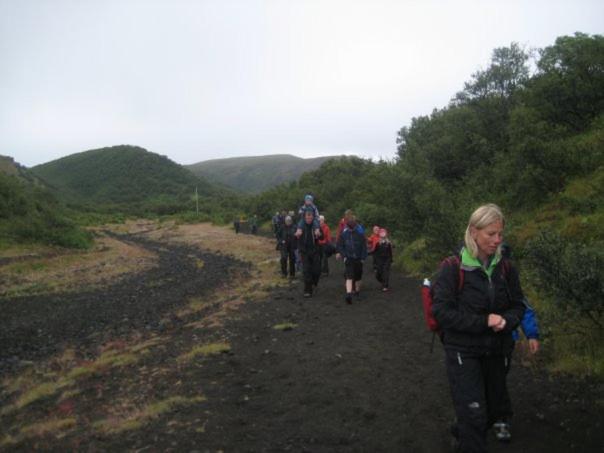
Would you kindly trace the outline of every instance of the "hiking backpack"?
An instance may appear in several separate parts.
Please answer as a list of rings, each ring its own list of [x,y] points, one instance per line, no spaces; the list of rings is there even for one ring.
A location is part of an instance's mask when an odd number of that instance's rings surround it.
[[[432,309],[433,305],[433,287],[430,282],[430,280],[425,278],[421,290],[422,301],[425,320],[428,330],[440,334],[441,330],[435,317],[434,317]],[[451,256],[444,259],[440,264],[437,273],[437,278],[444,266],[452,266],[456,267],[458,271],[456,296],[460,294],[463,288],[464,282],[464,272],[461,266],[460,256]],[[505,281],[509,273],[510,262],[507,258],[502,258],[502,276]]]

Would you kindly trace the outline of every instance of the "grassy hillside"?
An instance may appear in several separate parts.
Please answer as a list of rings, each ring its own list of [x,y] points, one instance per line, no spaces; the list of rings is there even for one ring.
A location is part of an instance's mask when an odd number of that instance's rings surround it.
[[[39,181],[33,174],[23,167],[17,164],[10,157],[0,156],[0,250],[20,243],[40,243],[67,247],[84,248],[89,246],[91,242],[90,235],[76,226],[74,222],[68,218],[67,211],[57,200]]]
[[[32,168],[32,172],[57,192],[58,196],[70,203],[89,207],[108,206],[114,208],[130,210],[137,208],[155,208],[163,206],[169,210],[177,204],[191,203],[196,186],[201,197],[212,195],[215,191],[211,184],[205,180],[197,177],[187,170],[164,156],[159,155],[138,147],[123,145],[81,152],[44,164]]]
[[[245,192],[257,193],[280,184],[297,180],[303,173],[317,169],[325,162],[335,156],[305,159],[290,155],[269,155],[267,156],[244,157],[209,160],[187,166],[193,173],[214,182]]]

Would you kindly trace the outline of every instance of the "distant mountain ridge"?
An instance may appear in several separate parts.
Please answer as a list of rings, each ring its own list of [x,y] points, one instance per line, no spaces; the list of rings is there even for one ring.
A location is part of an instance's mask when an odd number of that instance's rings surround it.
[[[86,151],[70,155],[32,168],[32,172],[41,179],[63,199],[70,202],[90,204],[114,204],[131,205],[145,203],[156,200],[189,200],[197,187],[200,196],[210,196],[217,191],[207,180],[196,176],[182,166],[161,155],[151,152],[139,147],[127,145],[120,145]]]
[[[316,170],[324,163],[339,156],[330,156],[306,159],[286,154],[228,158],[208,160],[185,166],[196,175],[205,178],[211,182],[230,187],[239,191],[257,193],[286,182],[295,181],[305,172]]]

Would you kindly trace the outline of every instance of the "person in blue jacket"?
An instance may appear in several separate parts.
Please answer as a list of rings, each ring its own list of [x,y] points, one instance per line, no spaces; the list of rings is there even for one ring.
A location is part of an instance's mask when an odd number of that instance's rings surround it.
[[[343,258],[345,266],[345,282],[346,294],[345,299],[346,303],[351,304],[353,292],[358,298],[360,295],[361,282],[363,271],[363,263],[368,254],[367,249],[367,242],[364,233],[364,229],[358,224],[354,215],[350,215],[342,232],[338,238],[336,248],[337,252],[336,259]]]
[[[317,238],[320,234],[320,215],[318,209],[314,203],[314,199],[312,195],[308,194],[304,196],[304,204],[300,208],[298,212],[299,216],[298,229],[295,235],[299,238],[302,234],[302,231],[304,227],[305,221],[305,212],[312,212],[313,216],[313,220],[312,224],[315,236]]]
[[[539,351],[540,346],[539,337],[539,332],[536,314],[526,298],[522,299],[525,306],[525,312],[520,324],[520,328],[528,341],[529,351],[532,356]],[[499,412],[505,416],[493,424],[495,435],[500,442],[507,442],[511,441],[510,423],[513,413],[509,393],[506,384],[503,389],[502,406],[502,410]],[[512,336],[516,343],[520,338],[520,335],[517,329],[512,332]],[[506,364],[506,374],[510,372],[511,360],[510,359]]]

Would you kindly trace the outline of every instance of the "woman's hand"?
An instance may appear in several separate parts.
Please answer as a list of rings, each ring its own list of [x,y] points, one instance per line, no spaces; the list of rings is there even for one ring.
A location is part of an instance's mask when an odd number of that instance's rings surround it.
[[[505,319],[501,316],[497,314],[489,314],[488,319],[488,327],[492,328],[493,331],[497,332],[501,331],[505,328],[506,324],[506,323]]]
[[[530,339],[528,340],[529,350],[532,355],[536,354],[539,350],[540,346],[540,343],[538,339]]]
[[[339,253],[336,254],[336,259],[339,260],[341,259],[341,254]]]

